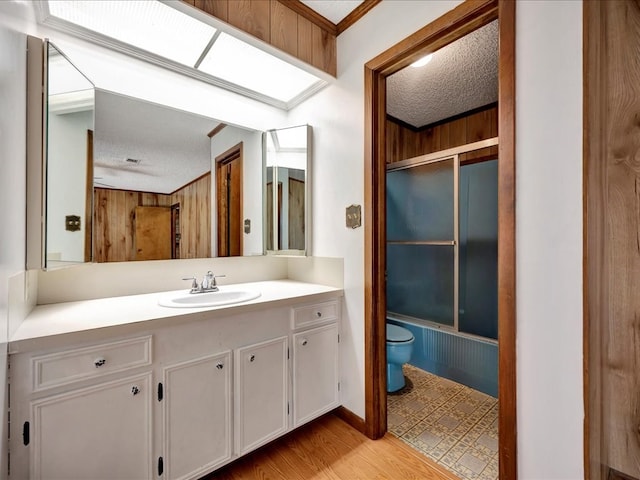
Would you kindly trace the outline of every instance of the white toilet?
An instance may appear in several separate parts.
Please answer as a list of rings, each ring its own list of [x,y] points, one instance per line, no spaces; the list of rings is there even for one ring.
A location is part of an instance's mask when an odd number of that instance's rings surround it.
[[[405,381],[402,369],[403,364],[409,362],[413,348],[414,338],[413,334],[408,329],[392,324],[386,323],[386,342],[387,364],[387,392],[394,392],[402,389],[405,385]]]

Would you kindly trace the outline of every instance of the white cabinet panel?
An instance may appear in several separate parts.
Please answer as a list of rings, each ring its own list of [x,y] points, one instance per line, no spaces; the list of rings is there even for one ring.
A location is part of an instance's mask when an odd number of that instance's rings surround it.
[[[294,428],[334,408],[339,405],[338,376],[338,325],[334,323],[328,325],[293,334],[293,392]]]
[[[288,428],[288,384],[287,337],[281,337],[241,348],[235,351],[236,406],[236,451],[241,455],[285,433]]]
[[[151,373],[149,373],[70,392],[31,402],[33,443],[31,450],[32,479],[96,480],[131,479],[153,479],[151,452],[152,454],[151,404],[152,400]]]
[[[165,478],[172,479],[198,478],[231,458],[231,352],[227,352],[186,362],[164,368],[164,426]]]

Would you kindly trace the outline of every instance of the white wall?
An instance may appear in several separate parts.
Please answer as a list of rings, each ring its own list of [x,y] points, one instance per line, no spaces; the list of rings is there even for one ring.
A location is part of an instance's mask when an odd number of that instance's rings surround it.
[[[582,242],[581,157],[581,55],[582,1],[550,1],[518,1],[517,8],[517,267],[518,445],[519,478],[524,480],[583,479],[582,452],[582,292],[581,248]],[[289,124],[309,122],[314,128],[313,225],[313,255],[344,257],[345,285],[345,317],[342,346],[343,378],[342,398],[345,407],[364,417],[363,260],[363,229],[346,229],[344,222],[344,208],[352,203],[363,204],[364,63],[457,5],[455,1],[447,2],[386,0],[338,37],[338,81],[291,112]]]
[[[47,153],[48,170],[47,209],[47,251],[48,259],[66,262],[84,262],[85,212],[87,148],[87,130],[93,130],[93,110],[80,112],[61,114],[50,113],[48,123],[48,137],[56,141],[49,141]],[[81,229],[73,232],[66,230],[64,218],[69,215],[78,215],[81,219]]]
[[[212,228],[211,245],[211,251],[214,255],[217,250],[217,226],[216,177],[215,158],[241,142],[243,143],[243,219],[251,219],[251,230],[249,234],[243,233],[243,255],[262,255],[263,251],[262,188],[262,132],[228,125],[211,138],[211,149],[212,175],[211,190],[212,206],[211,211],[212,217],[211,222]]]
[[[517,177],[516,181],[517,255],[517,320],[518,435],[519,469],[522,479],[583,479],[582,320],[582,1],[518,1],[516,29],[516,138]]]
[[[26,278],[24,270],[25,261],[26,157],[25,132],[26,116],[26,35],[15,32],[6,25],[0,14],[0,113],[0,213],[0,293],[0,407],[3,411],[0,415],[0,478],[6,478],[7,466],[7,420],[6,416],[7,342],[10,317],[24,315],[22,307],[26,302],[25,288]]]

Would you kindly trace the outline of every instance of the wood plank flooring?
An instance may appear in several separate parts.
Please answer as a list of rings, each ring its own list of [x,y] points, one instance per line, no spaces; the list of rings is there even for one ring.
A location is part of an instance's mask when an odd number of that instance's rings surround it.
[[[319,419],[207,476],[204,480],[370,480],[378,479],[403,480],[459,480],[455,476],[425,458],[389,433],[379,440],[371,440],[330,413]]]

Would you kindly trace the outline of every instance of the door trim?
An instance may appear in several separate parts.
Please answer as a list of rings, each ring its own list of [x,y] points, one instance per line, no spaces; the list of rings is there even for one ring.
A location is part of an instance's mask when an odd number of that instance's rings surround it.
[[[380,438],[386,431],[386,303],[385,280],[386,250],[385,213],[386,162],[385,155],[386,77],[407,66],[426,53],[432,52],[499,17],[499,108],[498,211],[498,286],[500,294],[498,302],[499,376],[499,460],[500,478],[517,480],[516,377],[515,238],[515,2],[508,0],[468,0],[368,62],[364,67],[365,121],[365,276],[364,280],[365,376],[365,434],[371,438]]]

